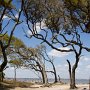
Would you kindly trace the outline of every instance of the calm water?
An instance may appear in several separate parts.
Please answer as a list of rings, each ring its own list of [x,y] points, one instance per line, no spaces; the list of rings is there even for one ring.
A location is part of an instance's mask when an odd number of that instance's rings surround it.
[[[36,78],[17,78],[18,82],[19,81],[32,82],[41,82],[43,80]],[[89,82],[89,80],[87,79],[76,79],[76,83],[79,84],[88,84]],[[61,79],[61,81],[65,83],[69,83],[69,79]],[[48,79],[49,82],[54,82],[54,79]],[[14,79],[12,78],[6,78],[9,79]]]

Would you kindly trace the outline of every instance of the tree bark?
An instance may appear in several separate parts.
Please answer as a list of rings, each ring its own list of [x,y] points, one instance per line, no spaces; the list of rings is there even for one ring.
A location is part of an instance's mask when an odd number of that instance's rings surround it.
[[[56,70],[54,64],[52,63],[53,68],[54,72],[55,79],[54,83],[57,83],[58,82],[57,77]]]
[[[14,66],[14,80],[16,83],[16,68]]]
[[[72,70],[71,78],[70,82],[71,80],[70,89],[74,89],[77,88],[75,82],[75,70]]]
[[[42,67],[38,61],[34,61],[36,62],[39,69],[39,70],[34,68],[35,71],[39,71],[40,72],[42,76],[42,80],[43,84],[47,84],[48,82],[47,75],[45,70],[45,66],[43,64]]]
[[[0,66],[0,72],[4,72],[3,71],[7,64],[7,56],[5,51],[6,49],[3,45],[3,44],[0,40],[0,44],[3,56],[4,60],[2,64]]]
[[[47,84],[48,82],[47,75],[45,69],[46,68],[42,68],[41,75],[42,73],[42,76],[43,84]]]
[[[4,77],[4,73],[2,72],[0,73],[2,74],[1,81],[3,82]]]
[[[67,60],[69,66],[69,70],[70,80],[70,89],[74,89],[78,87],[76,87],[75,78],[75,71],[78,65],[79,57],[77,61],[76,59],[76,63],[74,64],[72,69],[71,70],[71,65],[69,60]]]
[[[69,66],[69,70],[70,82],[70,89],[72,87],[72,83],[71,72],[71,64],[69,60],[67,60],[67,62]]]

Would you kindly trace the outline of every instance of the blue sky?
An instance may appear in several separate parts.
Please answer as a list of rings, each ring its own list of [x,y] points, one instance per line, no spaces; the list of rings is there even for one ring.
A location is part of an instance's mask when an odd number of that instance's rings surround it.
[[[54,63],[56,67],[57,73],[58,76],[59,74],[61,78],[69,78],[68,67],[68,65],[66,61],[68,58],[71,62],[72,64],[72,66],[75,60],[75,58],[74,53],[70,52],[72,53],[65,53],[67,52],[63,53],[59,52],[55,50],[54,50],[51,48],[46,44],[45,44],[47,47],[47,51],[50,56],[54,55],[52,56],[55,58]],[[90,72],[89,73],[90,67],[90,63],[89,59],[90,57],[89,52],[88,54],[85,50],[83,54],[82,53],[83,57],[82,55],[80,62],[79,61],[79,65],[76,71],[76,78],[83,79],[81,78],[87,79],[89,78]],[[15,33],[14,31],[14,36],[18,37],[20,39],[29,47],[35,47],[40,44],[41,41],[37,39],[34,38],[30,39],[26,37],[25,38],[25,34],[22,29],[23,25],[26,31],[27,30],[28,30],[27,26],[24,24],[22,25],[21,25],[17,27]],[[20,78],[28,78],[39,77],[30,69],[31,70],[24,69],[18,69],[17,72],[17,77]],[[6,76],[7,77],[14,77],[14,69],[11,67],[5,70]],[[85,43],[86,46],[90,46],[90,43],[88,39],[90,35],[86,36],[88,35],[84,35],[83,34],[82,39]],[[52,69],[52,66],[48,63],[47,65],[46,63],[46,68],[49,69],[53,70]],[[53,78],[52,74],[48,74],[48,77],[52,77]]]
[[[66,61],[68,58],[71,62],[73,66],[74,61],[75,63],[75,58],[74,53],[64,53],[58,52],[49,47],[48,45],[44,43],[46,46],[47,47],[47,51],[50,57],[53,55],[54,59],[55,57],[54,63],[57,71],[57,75],[60,75],[61,78],[69,78],[68,67],[68,65]],[[76,78],[83,79],[81,78],[85,79],[88,79],[90,75],[90,53],[89,53],[85,51],[84,51],[82,55],[83,55],[80,60],[79,65],[76,71]],[[25,37],[25,33],[23,32],[22,27],[23,27],[25,31],[28,31],[28,29],[25,23],[24,23],[20,25],[16,28],[16,29],[14,33],[14,36],[18,37],[20,39],[29,47],[35,47],[40,44],[41,41],[37,39],[34,38],[30,39]],[[29,70],[25,69],[18,69],[17,72],[17,78],[30,78],[37,77],[37,76],[33,71],[28,69]],[[6,77],[14,77],[14,69],[11,67],[8,68],[4,71],[6,75]],[[82,37],[83,42],[84,40],[85,46],[86,46],[90,47],[90,43],[89,39],[90,35],[84,34]],[[51,65],[48,62],[46,65],[47,70],[48,69],[52,69]],[[9,26],[6,28],[10,30],[10,28],[12,28],[13,23],[11,22],[10,26]],[[5,19],[4,25],[5,25],[5,21],[6,23],[8,19],[6,16]],[[48,74],[48,77],[52,77],[52,78],[54,77],[50,74]],[[40,34],[40,31],[38,27],[37,27],[39,31]],[[17,17],[17,12],[16,15]],[[61,48],[63,47],[58,47]],[[18,4],[17,6],[19,6]]]

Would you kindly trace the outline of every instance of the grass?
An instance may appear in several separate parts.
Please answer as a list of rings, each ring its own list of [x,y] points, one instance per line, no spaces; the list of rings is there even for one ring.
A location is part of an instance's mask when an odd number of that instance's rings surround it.
[[[7,80],[3,80],[5,81],[1,82],[1,85],[3,85],[9,88],[18,87],[20,87],[25,88],[23,87],[27,88],[33,85],[33,83],[29,82],[23,82],[19,81]]]

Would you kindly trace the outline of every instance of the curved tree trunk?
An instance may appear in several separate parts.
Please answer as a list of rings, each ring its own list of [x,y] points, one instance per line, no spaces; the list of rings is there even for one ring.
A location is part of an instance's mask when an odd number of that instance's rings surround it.
[[[67,62],[69,66],[69,70],[70,82],[70,89],[72,87],[72,83],[71,72],[71,64],[69,60],[67,60]]]
[[[5,49],[6,51],[6,47],[4,47],[2,42],[0,40],[0,44],[3,56],[4,60],[0,66],[0,73],[2,74],[1,77],[1,81],[3,81],[3,73],[5,66],[6,68],[7,62],[7,57]]]
[[[39,71],[40,72],[42,76],[42,80],[43,84],[47,84],[48,82],[47,75],[45,70],[45,66],[43,65],[41,66],[39,62],[36,61],[37,64],[40,70],[38,70],[34,68],[34,70]]]
[[[54,83],[57,83],[58,82],[56,73],[54,73],[55,79]]]
[[[42,68],[41,75],[42,73],[42,76],[43,84],[47,84],[48,82],[47,75],[45,69],[46,68]]]
[[[0,66],[0,72],[4,72],[3,71],[7,64],[7,56],[5,51],[6,49],[3,45],[3,44],[0,40],[0,44],[3,56],[4,60],[2,64]]]
[[[54,64],[52,63],[53,68],[54,72],[55,79],[54,83],[57,83],[58,82],[57,77],[56,70]]]

